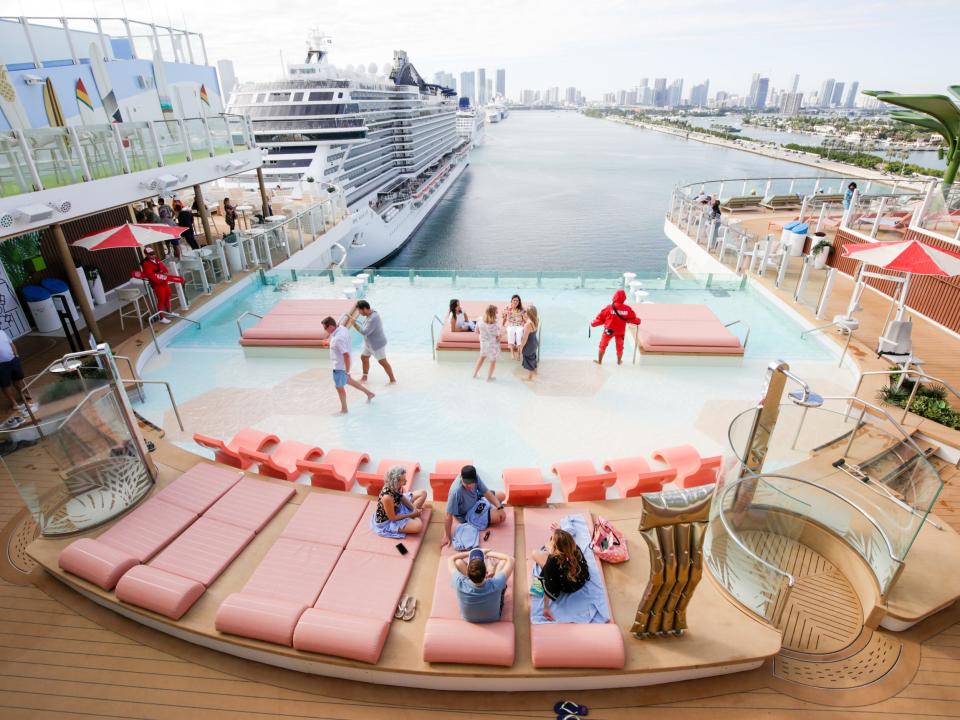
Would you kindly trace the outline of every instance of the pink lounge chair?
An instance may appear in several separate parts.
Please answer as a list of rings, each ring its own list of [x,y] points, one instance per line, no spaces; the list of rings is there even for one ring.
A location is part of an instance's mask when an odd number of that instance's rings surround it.
[[[193,435],[194,441],[198,444],[214,451],[217,462],[241,469],[246,469],[255,461],[243,457],[240,451],[245,450],[260,452],[266,451],[269,446],[279,444],[279,439],[276,435],[264,432],[251,428],[244,428],[236,433],[228,444],[219,439],[197,433]]]
[[[551,471],[559,477],[564,497],[567,502],[603,500],[606,498],[606,489],[614,484],[617,476],[612,472],[597,474],[592,461],[572,461],[554,464]]]
[[[297,466],[300,470],[310,473],[311,486],[349,492],[353,488],[360,465],[370,462],[370,457],[365,453],[340,449],[333,449],[324,455],[322,462],[307,459],[297,461]]]
[[[652,457],[661,461],[669,467],[676,470],[676,484],[683,488],[687,488],[716,482],[722,463],[722,456],[714,456],[706,458],[702,458],[696,449],[689,445],[681,445],[655,451]]]
[[[356,474],[357,483],[366,488],[367,494],[373,496],[378,496],[383,487],[385,474],[393,467],[397,465],[403,466],[406,470],[406,484],[404,488],[404,492],[412,490],[415,479],[420,470],[420,464],[415,461],[386,459],[380,462],[376,471],[372,473],[360,472]]]
[[[268,477],[290,481],[295,481],[303,472],[297,462],[315,460],[324,455],[321,448],[297,441],[283,441],[273,449],[272,453],[268,454],[263,452],[241,449],[241,456],[259,464],[258,472]]]
[[[509,468],[504,470],[502,476],[506,492],[506,501],[511,505],[545,505],[553,491],[552,483],[544,480],[539,468]]]
[[[603,469],[616,473],[616,486],[622,497],[635,497],[645,493],[661,491],[664,484],[673,481],[676,476],[676,470],[672,468],[651,471],[648,462],[642,457],[637,456],[633,457],[621,458],[606,461]]]
[[[434,472],[429,474],[429,480],[432,490],[433,501],[447,501],[450,488],[464,466],[473,464],[472,460],[438,460]]]

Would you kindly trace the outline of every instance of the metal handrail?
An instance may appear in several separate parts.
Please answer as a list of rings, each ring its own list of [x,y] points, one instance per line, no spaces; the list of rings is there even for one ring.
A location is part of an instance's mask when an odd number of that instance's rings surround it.
[[[169,382],[160,380],[144,380],[140,379],[130,380],[120,379],[125,384],[130,383],[134,383],[140,386],[147,384],[159,384],[165,386],[181,432],[185,431],[179,410],[172,391],[172,387]]]
[[[852,395],[857,396],[862,385],[864,377],[884,375],[890,377],[894,375],[912,375],[925,380],[929,380],[941,385],[960,400],[960,393],[953,387],[948,382],[919,370],[910,369],[902,370],[873,371],[861,372]],[[910,413],[910,408],[915,397],[920,384],[919,380],[916,381],[904,408],[904,413],[900,421],[902,424]]]
[[[147,319],[148,327],[150,331],[155,349],[158,355],[162,353],[158,341],[157,335],[154,326],[154,320],[161,317],[174,318],[186,321],[195,325],[200,329],[201,323],[197,321],[179,314],[166,311],[158,311],[152,315]]]
[[[440,325],[441,329],[442,329],[444,322],[440,319],[438,315],[434,314],[430,322],[431,342],[432,356],[435,361],[437,359],[436,346],[436,342],[434,328],[434,322]]]
[[[244,311],[236,320],[238,331],[241,338],[243,337],[243,331],[241,321],[244,317],[249,316],[253,316],[262,320],[264,316],[250,311]]]
[[[751,330],[750,326],[744,321],[739,319],[734,321],[724,324],[724,327],[727,328],[737,324],[742,324],[746,329],[746,333],[742,345],[745,351],[749,340]]]

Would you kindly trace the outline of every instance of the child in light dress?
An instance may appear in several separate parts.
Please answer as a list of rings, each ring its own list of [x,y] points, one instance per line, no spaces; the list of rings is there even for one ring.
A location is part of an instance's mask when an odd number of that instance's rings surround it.
[[[489,360],[489,365],[487,381],[493,380],[496,363],[501,351],[500,338],[500,328],[497,322],[497,309],[495,305],[489,305],[486,310],[482,319],[477,325],[480,342],[480,353],[472,376],[476,378],[485,360]]]

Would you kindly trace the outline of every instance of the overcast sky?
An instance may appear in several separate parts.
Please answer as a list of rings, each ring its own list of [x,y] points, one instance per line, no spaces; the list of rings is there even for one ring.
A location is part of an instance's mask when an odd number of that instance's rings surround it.
[[[671,0],[667,2],[603,0],[309,0],[0,0],[3,11],[36,15],[125,16],[202,31],[211,60],[230,58],[241,80],[271,79],[281,73],[280,57],[300,62],[304,54],[306,29],[316,26],[334,38],[333,64],[389,63],[394,49],[405,49],[424,77],[442,69],[454,73],[479,67],[507,69],[507,95],[515,98],[521,89],[576,86],[589,98],[637,84],[644,77],[685,78],[684,95],[692,84],[709,78],[711,95],[718,90],[746,94],[753,71],[770,76],[772,86],[785,87],[798,72],[802,92],[818,88],[823,79],[860,80],[861,87],[913,92],[943,92],[949,83],[960,83],[960,63],[955,49],[960,45],[960,0],[832,0],[808,2],[721,0]]]

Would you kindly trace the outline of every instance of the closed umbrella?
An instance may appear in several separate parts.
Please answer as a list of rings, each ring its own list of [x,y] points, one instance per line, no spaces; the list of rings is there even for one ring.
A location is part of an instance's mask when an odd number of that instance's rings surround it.
[[[180,237],[187,228],[160,224],[126,224],[88,234],[73,243],[74,247],[80,247],[92,251],[121,248],[139,248],[159,242],[163,242]]]
[[[905,305],[911,277],[915,274],[948,277],[960,275],[960,254],[942,250],[915,240],[908,241],[863,243],[844,246],[843,252],[849,258],[890,271],[895,271],[904,273],[896,302],[898,307],[896,319],[901,320],[905,310]],[[863,288],[863,271],[850,306],[855,306]],[[866,276],[889,280],[888,276],[871,273]]]

